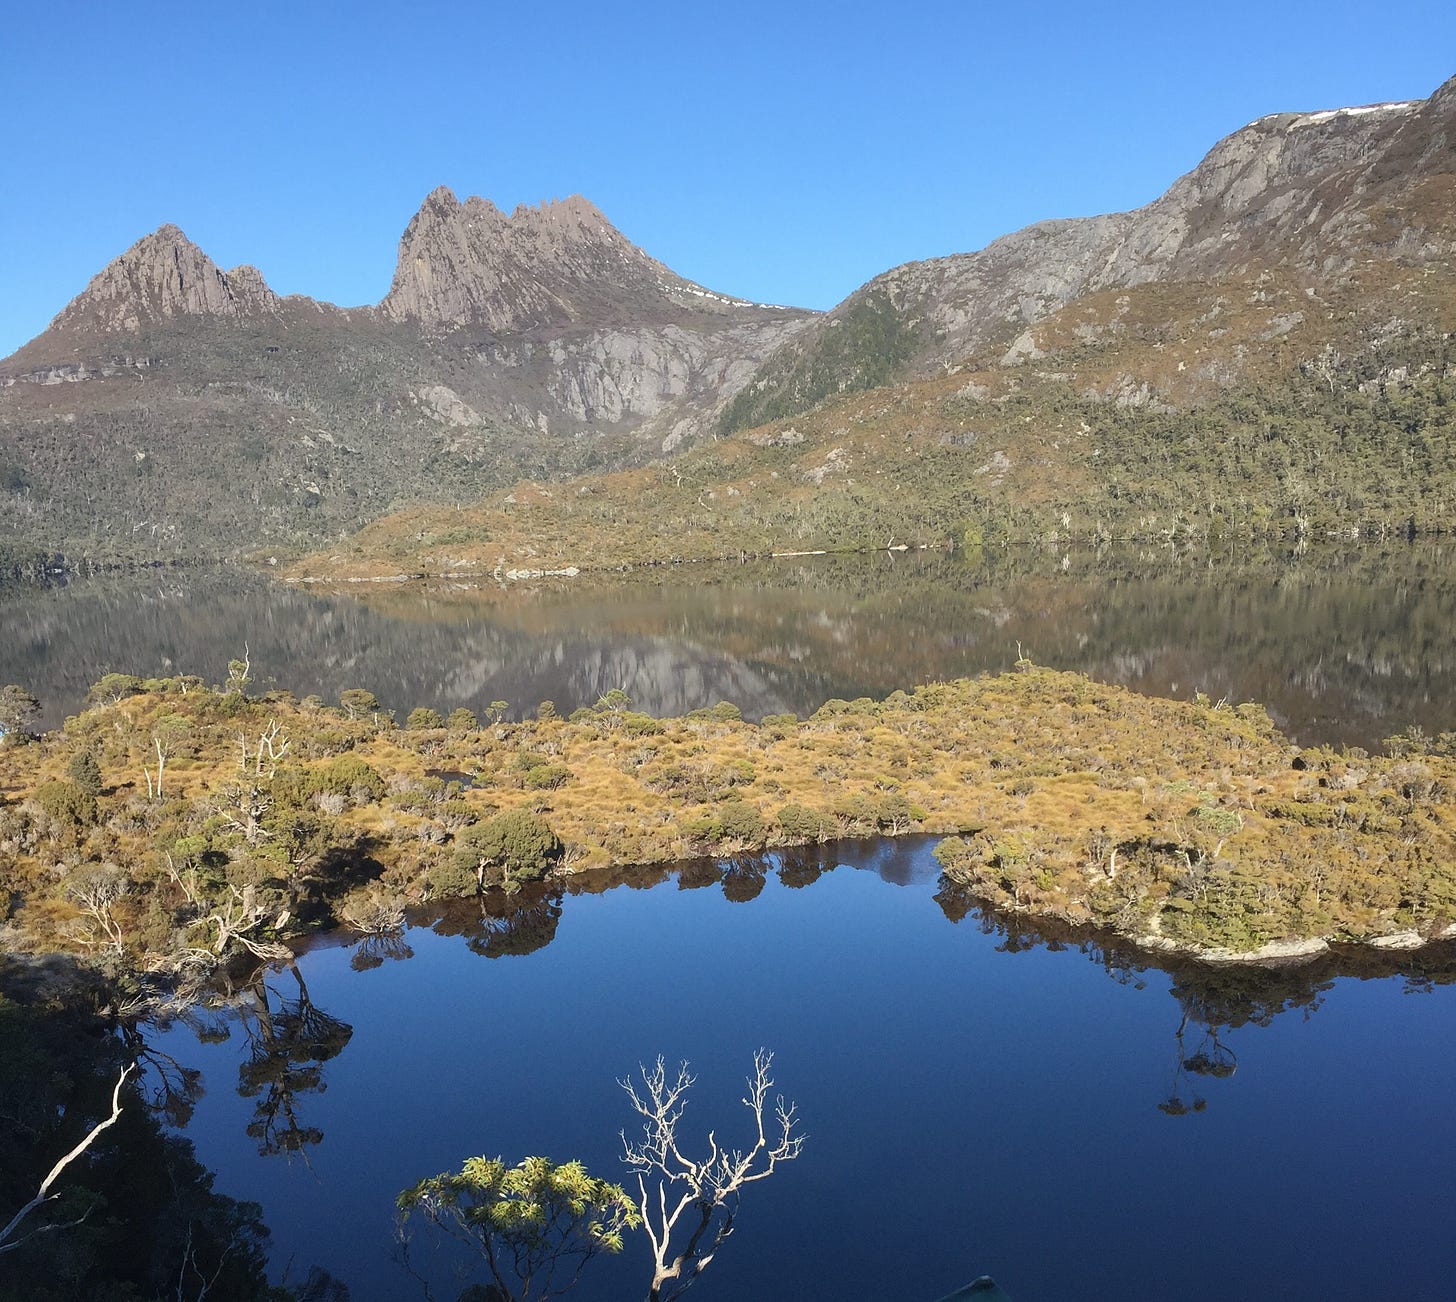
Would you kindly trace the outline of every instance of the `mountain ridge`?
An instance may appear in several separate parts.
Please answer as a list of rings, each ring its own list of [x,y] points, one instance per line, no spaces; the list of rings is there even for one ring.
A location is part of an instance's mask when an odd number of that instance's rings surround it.
[[[872,317],[877,340],[889,335],[899,341],[899,375],[927,375],[970,358],[1005,357],[1021,332],[1083,295],[1160,280],[1192,280],[1245,274],[1269,261],[1292,265],[1323,282],[1347,273],[1370,226],[1369,210],[1384,188],[1409,184],[1413,177],[1456,173],[1456,84],[1454,77],[1425,100],[1261,117],[1217,141],[1200,162],[1151,202],[1126,212],[1040,222],[1000,237],[974,252],[902,264],[868,281],[766,365],[725,414],[724,432],[804,411],[826,397],[887,382],[889,373],[827,338],[832,332]],[[1449,209],[1431,215],[1442,236],[1423,256],[1446,257],[1456,248]],[[1406,244],[1389,255],[1421,256],[1420,243],[1407,231]]]
[[[757,303],[712,291],[679,275],[624,237],[595,205],[579,194],[534,205],[520,204],[508,215],[480,195],[459,200],[451,188],[441,184],[427,195],[401,234],[391,286],[379,303],[346,307],[304,294],[277,295],[257,267],[246,263],[226,271],[170,221],[139,238],[92,277],[41,333],[0,363],[32,355],[51,332],[137,333],[146,325],[179,316],[237,317],[276,311],[283,302],[327,312],[375,314],[392,324],[412,324],[434,334],[474,326],[500,335],[542,328],[730,314],[739,309],[773,313],[804,313],[808,310]]]
[[[637,462],[708,435],[724,403],[770,351],[811,317],[805,310],[764,308],[712,292],[675,274],[627,240],[587,201],[577,196],[504,215],[483,199],[460,200],[438,187],[422,205],[401,239],[394,284],[380,305],[345,308],[300,295],[278,296],[254,267],[225,271],[173,224],[146,234],[97,273],[42,334],[0,363],[0,505],[0,548],[7,542],[105,556],[221,554],[341,536],[405,501],[460,504],[523,475],[551,477]]]
[[[102,270],[44,333],[0,365],[0,536],[75,548],[157,554],[331,545],[398,507],[459,509],[520,480],[575,480],[604,523],[620,508],[580,476],[638,466],[739,430],[769,425],[760,450],[804,437],[788,421],[824,408],[809,488],[836,482],[835,449],[877,404],[834,407],[861,391],[956,376],[969,401],[1003,402],[1028,391],[1164,414],[1219,401],[1238,388],[1349,373],[1361,387],[1437,363],[1456,241],[1456,78],[1423,100],[1262,117],[1224,138],[1157,200],[1125,213],[1038,223],[968,253],[892,267],[824,315],[742,302],[685,280],[626,239],[582,196],[503,211],[437,186],[402,233],[391,288],[379,305],[349,308],[274,293],[252,267],[223,271],[174,226],[159,227]],[[943,446],[907,430],[904,457]],[[1147,425],[1150,441],[1170,437],[1167,423]],[[1090,485],[1102,472],[1078,461]]]

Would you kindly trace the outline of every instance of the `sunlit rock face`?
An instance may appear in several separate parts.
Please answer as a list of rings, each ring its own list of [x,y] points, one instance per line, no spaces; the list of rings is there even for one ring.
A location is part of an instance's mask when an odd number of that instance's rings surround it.
[[[1086,295],[1152,283],[1192,283],[1251,276],[1271,267],[1294,273],[1318,293],[1337,286],[1369,260],[1417,263],[1448,259],[1456,246],[1456,226],[1447,195],[1456,163],[1456,82],[1455,78],[1427,99],[1307,113],[1277,113],[1262,118],[1219,141],[1200,163],[1153,202],[1128,212],[1036,223],[970,253],[905,264],[873,279],[773,358],[753,382],[756,400],[734,423],[746,427],[765,415],[784,416],[806,409],[829,392],[862,386],[866,374],[884,382],[865,357],[843,346],[843,336],[869,316],[877,318],[874,340],[899,337],[904,351],[896,374],[924,374],[972,358],[1012,365],[1041,356],[1026,329]]]
[[[55,327],[89,327],[104,332],[137,332],[145,325],[180,316],[237,317],[275,309],[278,299],[255,266],[241,266],[225,273],[175,225],[168,224],[138,241],[95,276],[84,291],[56,318]]]

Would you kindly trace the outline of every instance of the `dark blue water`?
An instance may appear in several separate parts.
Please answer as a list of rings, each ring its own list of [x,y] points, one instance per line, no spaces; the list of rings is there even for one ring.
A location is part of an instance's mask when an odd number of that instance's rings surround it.
[[[927,842],[839,852],[853,860],[794,890],[769,875],[757,897],[734,903],[708,870],[657,886],[565,897],[551,942],[529,953],[482,958],[461,937],[411,930],[412,958],[357,972],[348,947],[317,948],[266,982],[271,1016],[308,1004],[353,1028],[347,1043],[288,1099],[295,1127],[323,1131],[297,1155],[261,1156],[247,1128],[260,1101],[234,1092],[249,1040],[238,1020],[227,1043],[200,1044],[181,1026],[157,1038],[162,1047],[204,1070],[207,1089],[188,1132],[225,1193],[260,1201],[275,1237],[274,1266],[320,1264],[347,1282],[357,1302],[422,1296],[391,1258],[393,1198],[400,1188],[479,1153],[582,1158],[595,1174],[620,1179],[618,1130],[634,1123],[616,1080],[660,1054],[690,1060],[699,1077],[686,1133],[740,1134],[742,1078],[758,1045],[775,1050],[778,1088],[798,1102],[809,1138],[801,1159],[746,1193],[735,1234],[692,1294],[698,1299],[931,1299],[988,1272],[1019,1302],[1107,1299],[1451,1299],[1456,1272],[1450,1163],[1456,1148],[1456,989],[1405,975],[1339,976],[1331,967],[1266,983],[1115,966],[1095,944],[1035,943],[999,932],[938,893]],[[593,1262],[573,1299],[638,1299],[650,1273],[644,1241],[631,1236],[622,1258]],[[1179,1069],[1183,1061],[1226,1064],[1223,1075]],[[529,929],[520,949],[551,934]]]

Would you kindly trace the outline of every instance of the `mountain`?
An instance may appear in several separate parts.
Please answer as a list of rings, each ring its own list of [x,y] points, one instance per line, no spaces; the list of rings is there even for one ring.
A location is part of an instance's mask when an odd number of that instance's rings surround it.
[[[687,281],[628,242],[593,205],[578,197],[503,214],[482,198],[461,202],[445,187],[429,195],[403,235],[391,291],[377,307],[343,309],[301,296],[278,297],[252,266],[224,271],[174,225],[145,236],[96,275],[41,335],[0,364],[0,502],[0,546],[36,545],[96,556],[192,556],[319,541],[345,534],[403,502],[464,502],[523,476],[552,478],[589,467],[633,464],[709,433],[724,403],[771,351],[805,325],[812,313],[742,302]]]
[[[1231,286],[1275,272],[1312,300],[1354,289],[1371,264],[1411,268],[1448,263],[1456,244],[1456,91],[1455,78],[1426,100],[1306,113],[1278,113],[1260,119],[1220,141],[1196,168],[1145,208],[1111,215],[1038,223],[997,240],[978,252],[902,265],[872,280],[769,360],[725,413],[725,429],[743,428],[800,412],[835,395],[962,365],[1014,364],[1040,352],[1030,328],[1090,295],[1153,285]]]
[[[1194,528],[1448,528],[1456,489],[1448,480],[1456,305],[1456,79],[1423,100],[1265,117],[1230,135],[1156,201],[1130,212],[1036,224],[971,253],[893,268],[823,315],[741,302],[683,279],[631,243],[581,197],[503,213],[487,202],[434,190],[405,230],[390,291],[378,306],[349,309],[273,293],[251,267],[224,272],[172,226],[148,236],[99,274],[43,335],[0,364],[0,507],[0,549],[30,541],[93,555],[173,555],[322,546],[333,569],[437,568],[499,561],[534,569],[540,558],[756,550],[911,536],[941,539],[1018,531],[1147,537]]]
[[[236,317],[276,309],[278,300],[255,267],[243,266],[225,274],[175,226],[168,224],[143,239],[95,277],[85,291],[63,311],[54,324],[53,329],[83,331],[90,325],[103,333],[133,332],[173,317],[186,315]]]
[[[461,203],[447,186],[432,191],[403,234],[394,280],[380,310],[389,320],[415,322],[432,331],[450,331],[468,322],[503,335],[538,328],[635,325],[645,321],[665,323],[716,309],[722,316],[753,305],[721,297],[683,279],[625,239],[590,202],[579,196],[533,208],[523,206],[507,217],[488,201],[475,196]]]
[[[635,562],[913,544],[1168,542],[1238,537],[1380,537],[1456,532],[1456,81],[1424,101],[1267,117],[1231,135],[1157,201],[1133,212],[1035,225],[970,254],[905,265],[877,278],[784,344],[725,408],[717,442],[686,450],[667,465],[582,477],[563,486],[501,493],[447,515],[426,507],[392,514],[294,567],[299,577],[512,573]]]

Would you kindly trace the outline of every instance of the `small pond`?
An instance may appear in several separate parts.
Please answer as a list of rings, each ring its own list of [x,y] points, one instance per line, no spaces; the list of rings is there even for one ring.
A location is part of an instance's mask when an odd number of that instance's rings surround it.
[[[225,1006],[152,1033],[153,1046],[202,1069],[205,1090],[187,1132],[227,1193],[260,1201],[275,1237],[274,1265],[318,1263],[347,1282],[357,1302],[423,1296],[392,1258],[392,1198],[404,1186],[475,1155],[580,1157],[594,1173],[620,1179],[618,1131],[634,1121],[616,1081],[659,1055],[690,1060],[699,1078],[687,1130],[738,1134],[743,1076],[760,1044],[774,1050],[777,1086],[798,1103],[809,1138],[802,1159],[746,1193],[736,1232],[693,1295],[711,1299],[931,1299],[987,1271],[1020,1302],[1257,1297],[1449,1299],[1456,1268],[1449,1172],[1456,1127],[1447,1087],[1456,1065],[1456,953],[1348,957],[1285,973],[1155,968],[1090,936],[1045,935],[982,916],[971,901],[939,886],[927,839],[840,845],[786,858],[695,864],[573,883],[571,893],[455,906],[388,942],[330,940],[237,990]],[[637,1298],[645,1289],[647,1248],[631,1237],[623,1256],[593,1263],[574,1297],[589,1302]],[[420,1240],[414,1259],[453,1298],[449,1263]]]

